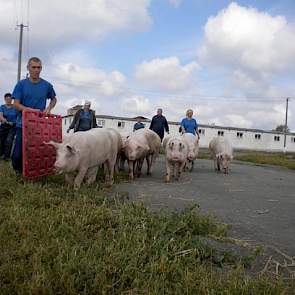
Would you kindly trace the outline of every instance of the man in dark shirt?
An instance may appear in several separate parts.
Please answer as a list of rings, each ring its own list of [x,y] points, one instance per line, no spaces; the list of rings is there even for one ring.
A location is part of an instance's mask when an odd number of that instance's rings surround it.
[[[11,153],[12,146],[16,131],[16,127],[15,126],[18,113],[16,109],[13,107],[12,100],[12,96],[10,93],[6,93],[4,97],[5,101],[5,104],[1,105],[0,108],[0,158],[5,160],[9,160]]]
[[[155,115],[152,119],[150,126],[150,129],[157,133],[162,141],[164,136],[164,129],[168,134],[169,132],[169,128],[168,123],[166,119],[162,114],[162,109],[159,108],[157,111],[157,115]]]
[[[74,117],[73,121],[67,130],[67,133],[69,133],[71,129],[74,129],[74,132],[81,131],[85,131],[89,130],[93,128],[97,128],[97,126],[95,112],[89,108],[91,107],[91,101],[85,101],[84,106],[84,108],[78,111],[77,112]]]

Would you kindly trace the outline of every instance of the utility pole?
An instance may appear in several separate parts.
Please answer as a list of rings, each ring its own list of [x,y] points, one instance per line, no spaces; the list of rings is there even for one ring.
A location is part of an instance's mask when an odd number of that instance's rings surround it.
[[[23,29],[24,27],[28,27],[28,26],[21,24],[16,26],[19,27],[20,27],[20,31],[19,44],[18,61],[18,66],[17,79],[17,83],[20,79],[21,75],[21,70],[22,54],[22,45],[23,33]]]
[[[286,98],[286,110],[285,119],[284,134],[284,154],[286,151],[286,137],[287,131],[288,115],[288,103],[290,98]]]

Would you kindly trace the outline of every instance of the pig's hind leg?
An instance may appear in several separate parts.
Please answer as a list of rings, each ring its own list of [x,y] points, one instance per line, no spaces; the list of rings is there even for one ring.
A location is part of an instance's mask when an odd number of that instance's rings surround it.
[[[114,159],[108,159],[105,163],[106,168],[105,175],[105,179],[107,183],[108,181],[109,185],[112,185],[114,182],[114,172],[116,160],[116,158]]]

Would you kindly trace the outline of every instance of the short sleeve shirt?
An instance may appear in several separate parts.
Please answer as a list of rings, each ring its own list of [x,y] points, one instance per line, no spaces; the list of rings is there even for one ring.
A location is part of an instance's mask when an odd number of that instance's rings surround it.
[[[47,99],[53,99],[56,95],[52,85],[45,80],[41,79],[38,83],[34,83],[28,78],[20,81],[16,84],[12,94],[13,98],[17,100],[26,107],[37,109],[44,111],[46,107],[46,103]],[[20,111],[17,118],[16,126],[21,128],[22,124],[22,115]]]
[[[193,117],[192,119],[184,118],[181,122],[181,126],[183,126],[185,130],[186,133],[192,133],[194,136],[196,133],[196,131],[198,127],[198,125],[195,119]]]
[[[140,129],[145,128],[145,126],[142,122],[138,122],[134,124],[134,130],[136,130]]]
[[[8,107],[5,105],[1,105],[0,108],[0,112],[3,113],[3,117],[9,122],[14,123],[16,123],[17,115],[18,115],[18,111],[13,107]]]

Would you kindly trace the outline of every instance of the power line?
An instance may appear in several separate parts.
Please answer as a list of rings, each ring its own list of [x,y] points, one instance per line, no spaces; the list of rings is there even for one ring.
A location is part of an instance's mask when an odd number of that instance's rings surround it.
[[[30,0],[27,0],[27,29],[26,48],[27,59],[29,59],[30,55],[30,26],[29,28],[30,24]]]

